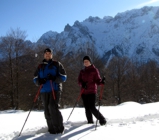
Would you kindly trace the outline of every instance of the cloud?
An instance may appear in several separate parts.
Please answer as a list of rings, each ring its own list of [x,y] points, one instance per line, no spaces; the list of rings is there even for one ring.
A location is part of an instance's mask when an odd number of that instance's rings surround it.
[[[136,6],[137,8],[150,5],[155,3],[158,2],[159,2],[159,0],[149,0],[149,1],[142,3]]]

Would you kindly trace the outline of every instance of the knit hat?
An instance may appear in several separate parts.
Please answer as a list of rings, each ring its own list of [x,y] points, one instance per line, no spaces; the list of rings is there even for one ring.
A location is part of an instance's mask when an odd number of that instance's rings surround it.
[[[52,49],[48,48],[47,47],[44,51],[44,53],[48,52],[53,53]]]
[[[92,62],[92,61],[90,57],[91,56],[84,56],[83,61],[84,63],[84,60],[89,60],[91,64]]]

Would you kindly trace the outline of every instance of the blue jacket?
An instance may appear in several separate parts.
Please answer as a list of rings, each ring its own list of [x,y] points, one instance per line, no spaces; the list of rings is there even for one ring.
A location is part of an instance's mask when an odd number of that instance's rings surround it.
[[[48,62],[44,59],[42,64],[39,65],[34,74],[34,78],[33,80],[36,85],[40,85],[39,83],[39,79],[46,78],[47,80],[45,84],[44,83],[41,89],[40,93],[45,93],[52,92],[52,89],[51,84],[52,84],[54,91],[62,91],[62,82],[65,82],[67,78],[67,76],[63,66],[60,62],[56,61],[50,60]],[[51,81],[47,79],[48,74],[52,74],[51,75],[56,77],[55,81],[52,81],[52,83],[49,82]]]

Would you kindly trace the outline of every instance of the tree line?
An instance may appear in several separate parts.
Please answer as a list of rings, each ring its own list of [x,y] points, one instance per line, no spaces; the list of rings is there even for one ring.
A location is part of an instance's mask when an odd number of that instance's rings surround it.
[[[60,61],[64,66],[66,70],[68,76],[67,80],[63,85],[63,92],[61,98],[61,108],[68,107],[72,107],[80,93],[80,88],[77,82],[78,75],[80,71],[83,67],[82,59],[84,55],[90,55],[93,61],[93,64],[98,68],[101,75],[106,77],[106,83],[105,83],[102,101],[102,105],[116,105],[128,101],[134,101],[140,103],[147,103],[159,101],[159,68],[158,63],[152,60],[146,63],[137,62],[126,57],[114,57],[106,64],[104,60],[98,55],[94,45],[95,44],[87,43],[83,46],[79,46],[79,50],[75,52],[70,51],[66,54],[63,50],[64,46],[65,48],[63,41],[58,47],[54,41],[53,39],[51,47],[54,51],[53,56],[54,59]],[[43,50],[48,46],[44,44],[38,44],[33,47],[28,46],[25,41],[26,37],[26,32],[22,31],[19,28],[15,30],[11,29],[9,33],[5,36],[1,37],[0,48],[1,49],[0,56],[0,110],[13,109],[19,109],[26,110],[30,109],[34,98],[37,92],[39,87],[35,86],[33,82],[33,76],[34,72],[38,65],[42,62],[43,58]],[[34,108],[37,109],[42,109],[43,107],[42,103],[39,96]],[[78,105],[82,106],[81,99]],[[100,86],[98,89],[98,93],[100,93]]]

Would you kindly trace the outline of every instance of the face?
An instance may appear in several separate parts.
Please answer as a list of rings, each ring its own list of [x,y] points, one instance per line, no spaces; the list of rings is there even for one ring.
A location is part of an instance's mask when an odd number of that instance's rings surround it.
[[[44,59],[48,60],[52,59],[52,53],[50,52],[45,52],[44,55]]]
[[[84,60],[84,66],[87,67],[91,65],[90,61],[88,60]]]

